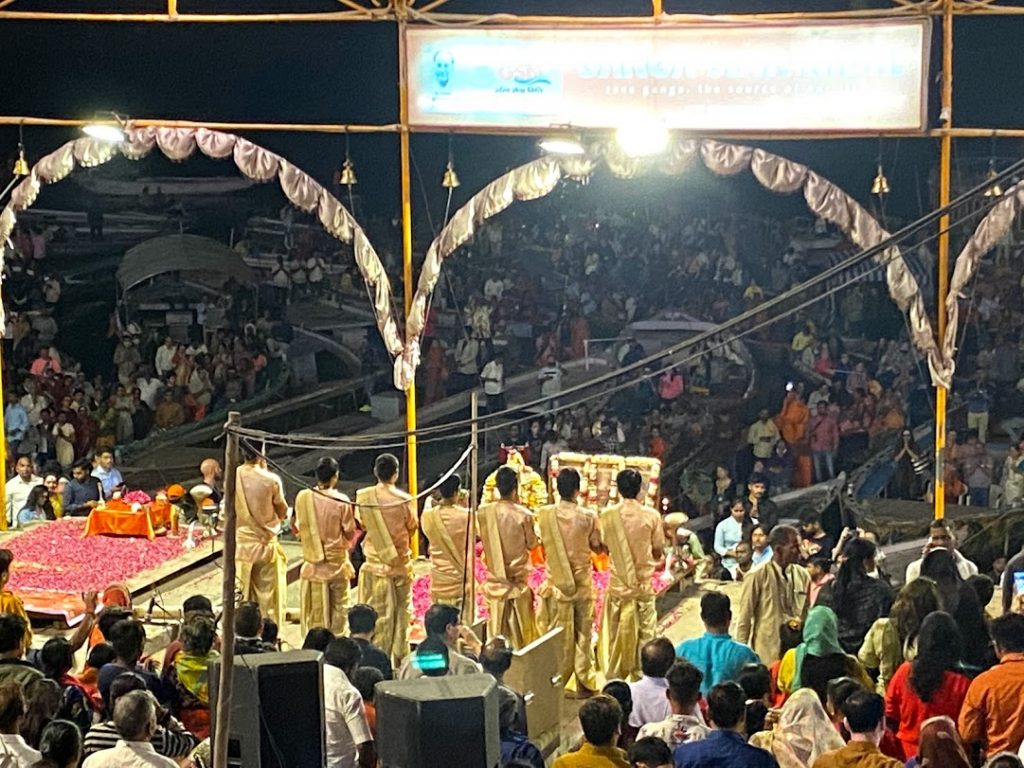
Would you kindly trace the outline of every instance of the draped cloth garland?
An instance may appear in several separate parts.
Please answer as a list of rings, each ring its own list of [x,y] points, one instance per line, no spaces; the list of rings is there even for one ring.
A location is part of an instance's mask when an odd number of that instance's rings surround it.
[[[802,193],[812,212],[835,225],[860,248],[869,248],[890,237],[880,224],[847,193],[805,166],[760,149],[708,140],[682,139],[673,143],[663,157],[641,159],[624,156],[613,143],[596,143],[585,155],[574,157],[546,156],[516,168],[488,184],[459,209],[428,248],[402,338],[392,305],[390,285],[381,260],[348,210],[318,182],[282,157],[237,135],[201,128],[146,127],[128,129],[124,143],[114,145],[89,138],[74,139],[38,161],[24,180],[12,192],[10,201],[0,214],[0,242],[5,242],[14,230],[17,213],[33,205],[43,185],[60,181],[78,167],[97,167],[119,155],[137,161],[157,148],[171,160],[184,161],[197,149],[215,160],[231,157],[242,174],[253,181],[268,182],[277,179],[286,197],[299,208],[316,216],[327,232],[340,241],[353,244],[356,263],[369,289],[378,328],[394,361],[394,385],[404,391],[414,383],[429,300],[439,278],[443,261],[475,235],[484,222],[518,201],[537,199],[550,194],[562,179],[587,180],[602,163],[616,176],[627,179],[656,169],[668,175],[680,175],[699,158],[711,172],[727,177],[749,169],[762,186],[778,194]],[[874,258],[885,267],[890,296],[908,317],[912,339],[918,350],[927,357],[933,384],[949,387],[953,374],[957,316],[956,296],[973,275],[981,256],[1004,235],[1024,203],[1024,186],[1018,185],[990,212],[958,258],[946,310],[950,321],[940,350],[917,283],[895,245]],[[3,310],[0,306],[0,334],[3,327]]]
[[[69,142],[39,160],[20,184],[13,189],[9,203],[0,214],[0,243],[6,242],[16,225],[17,213],[30,207],[36,200],[43,184],[51,184],[62,180],[78,167],[94,167],[105,164],[119,155],[132,160],[144,158],[156,148],[172,161],[184,161],[198,149],[202,154],[215,159],[231,158],[243,176],[258,182],[270,182],[276,178],[289,201],[297,207],[315,216],[330,235],[342,242],[353,245],[355,261],[369,289],[378,328],[391,355],[399,358],[403,352],[403,344],[392,307],[390,285],[382,263],[363,230],[339,201],[312,177],[280,156],[237,135],[201,128],[146,127],[128,129],[123,143],[113,144],[83,137]],[[4,325],[2,308],[0,308],[0,334]]]
[[[481,224],[518,201],[541,198],[553,191],[562,178],[585,180],[603,163],[617,177],[630,178],[655,169],[674,176],[683,173],[698,157],[711,172],[726,177],[749,169],[762,186],[776,193],[791,194],[801,191],[811,211],[838,227],[857,247],[870,248],[889,238],[889,233],[855,200],[838,187],[805,166],[760,149],[708,140],[682,139],[673,143],[665,156],[654,159],[629,158],[621,153],[613,143],[595,144],[585,155],[572,157],[545,156],[517,168],[492,181],[457,211],[428,249],[406,324],[404,357],[396,361],[395,382],[401,386],[411,385],[419,359],[419,341],[425,326],[428,301],[439,278],[443,261],[476,234]],[[950,386],[954,362],[939,350],[919,286],[895,245],[874,257],[879,264],[884,264],[890,296],[909,318],[912,340],[919,351],[926,356],[934,385]]]

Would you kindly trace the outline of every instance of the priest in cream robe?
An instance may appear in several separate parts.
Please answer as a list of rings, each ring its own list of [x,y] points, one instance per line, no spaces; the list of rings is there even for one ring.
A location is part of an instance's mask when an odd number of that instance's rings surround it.
[[[419,532],[415,500],[395,486],[399,473],[399,461],[394,455],[385,453],[377,457],[373,470],[378,484],[357,491],[357,520],[367,533],[363,545],[365,560],[359,574],[358,594],[359,602],[371,605],[378,615],[374,636],[374,643],[391,657],[394,666],[398,667],[409,652],[409,628],[411,613],[411,537]]]
[[[581,483],[580,474],[573,468],[564,468],[557,475],[556,484],[560,499],[558,504],[545,506],[537,511],[537,520],[547,564],[547,577],[540,589],[542,600],[542,623],[548,631],[557,626],[563,629],[563,650],[561,671],[564,684],[568,685],[575,674],[577,693],[598,690],[595,668],[594,646],[592,637],[595,605],[591,554],[603,551],[595,513],[576,503]]]
[[[488,625],[488,637],[501,635],[507,638],[514,649],[521,649],[539,637],[533,606],[533,593],[528,583],[531,567],[528,553],[538,544],[532,514],[518,503],[519,478],[514,470],[508,467],[501,467],[496,474],[496,486],[500,496],[499,500],[480,506],[478,513],[479,534],[482,541],[487,569],[487,577],[482,587],[489,612]]]
[[[610,581],[606,596],[598,647],[599,659],[607,679],[637,679],[640,673],[640,648],[656,636],[656,611],[652,577],[655,570],[664,566],[665,539],[660,514],[638,501],[644,495],[642,475],[634,469],[626,469],[617,474],[616,483],[622,502],[605,508],[599,519],[601,538],[610,555]]]
[[[295,512],[302,543],[303,561],[300,572],[301,631],[304,637],[310,628],[323,627],[340,636],[347,633],[347,617],[349,605],[349,583],[356,573],[349,559],[349,550],[355,535],[355,513],[350,500],[336,488],[339,478],[338,462],[331,457],[322,457],[315,468],[316,488],[301,490],[295,499]]]
[[[461,486],[461,477],[454,472],[439,485],[440,502],[425,510],[421,518],[423,529],[429,541],[429,557],[431,565],[431,600],[433,604],[447,604],[455,607],[462,613],[464,599],[468,592],[467,587],[468,579],[473,578],[473,569],[466,566],[469,545],[469,511],[458,503]],[[472,614],[463,620],[470,625],[473,619]]]
[[[245,461],[236,471],[235,511],[236,515],[236,568],[241,590],[241,601],[257,601],[263,614],[281,625],[284,623],[287,580],[286,558],[277,537],[282,522],[288,514],[281,479],[266,468],[264,461],[258,452],[243,443]]]

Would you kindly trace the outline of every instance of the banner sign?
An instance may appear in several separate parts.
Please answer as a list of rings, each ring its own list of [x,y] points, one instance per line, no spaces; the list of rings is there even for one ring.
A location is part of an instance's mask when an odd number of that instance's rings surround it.
[[[424,128],[543,129],[552,127],[611,128],[654,119],[668,128],[701,132],[837,132],[924,131],[926,120],[930,20],[912,20],[674,27],[445,29],[413,26],[407,30],[411,125]]]

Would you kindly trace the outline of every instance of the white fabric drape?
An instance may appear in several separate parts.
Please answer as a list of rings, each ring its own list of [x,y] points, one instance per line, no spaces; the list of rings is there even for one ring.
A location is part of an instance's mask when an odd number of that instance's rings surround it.
[[[0,243],[6,242],[16,224],[18,212],[31,206],[37,198],[42,185],[58,182],[70,174],[76,166],[92,167],[104,164],[118,155],[134,160],[142,159],[156,147],[171,160],[184,161],[198,149],[202,154],[215,159],[232,158],[241,173],[254,181],[267,182],[276,178],[288,200],[298,207],[316,216],[326,231],[341,242],[352,243],[357,266],[370,290],[376,321],[389,353],[396,359],[401,359],[405,348],[393,313],[390,286],[380,258],[353,217],[331,193],[307,174],[278,155],[236,135],[202,128],[150,128],[128,129],[124,142],[116,145],[85,137],[71,141],[39,160],[28,175],[12,191],[10,201],[0,214]],[[4,326],[3,309],[0,305],[0,335]]]
[[[485,187],[460,208],[430,246],[413,301],[412,311],[406,320],[405,353],[401,361],[396,361],[395,382],[402,388],[411,384],[419,357],[419,341],[426,321],[425,310],[440,274],[443,260],[474,235],[481,223],[511,205],[513,201],[538,198],[550,193],[561,178],[587,179],[601,162],[615,175],[626,179],[656,168],[664,173],[680,175],[698,155],[711,172],[728,177],[749,169],[763,187],[780,194],[791,194],[801,190],[811,211],[836,225],[860,248],[874,247],[891,236],[863,207],[841,189],[803,165],[760,149],[708,140],[681,139],[671,145],[663,157],[646,159],[625,157],[613,143],[594,144],[584,157],[545,157],[508,172]],[[917,281],[908,268],[898,248],[893,247],[874,257],[879,264],[885,264],[889,295],[909,317],[913,344],[927,357],[933,383],[948,386],[952,375],[952,365],[939,350]]]

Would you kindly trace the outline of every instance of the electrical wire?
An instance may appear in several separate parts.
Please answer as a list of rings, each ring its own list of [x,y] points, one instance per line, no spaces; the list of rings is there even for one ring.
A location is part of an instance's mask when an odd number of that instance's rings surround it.
[[[491,421],[546,404],[557,398],[561,410],[613,392],[691,360],[694,356],[678,360],[652,373],[646,373],[633,381],[563,404],[565,397],[616,379],[709,340],[829,280],[860,262],[883,253],[951,210],[969,201],[989,187],[994,180],[988,180],[964,193],[947,206],[936,210],[913,222],[879,243],[834,265],[806,281],[719,325],[633,363],[563,391],[480,417],[477,423]],[[409,432],[381,433],[333,437],[304,433],[282,436],[256,430],[238,428],[237,432],[282,446],[311,449],[335,448],[361,449],[401,447]],[[876,264],[864,272],[795,307],[770,317],[747,330],[709,348],[707,352],[724,347],[729,343],[797,312],[845,288],[888,264],[892,260],[903,256],[898,250],[877,260]],[[472,418],[417,430],[420,444],[456,438],[455,433],[432,439],[423,436],[451,433],[458,428],[472,425]],[[985,198],[984,205],[951,223],[942,233],[935,233],[917,244],[929,242],[999,203],[1001,198]],[[1005,169],[999,176],[1007,178],[1024,168],[1024,158]],[[480,427],[480,432],[489,432],[504,425]],[[377,443],[373,441],[390,440],[395,442]]]

